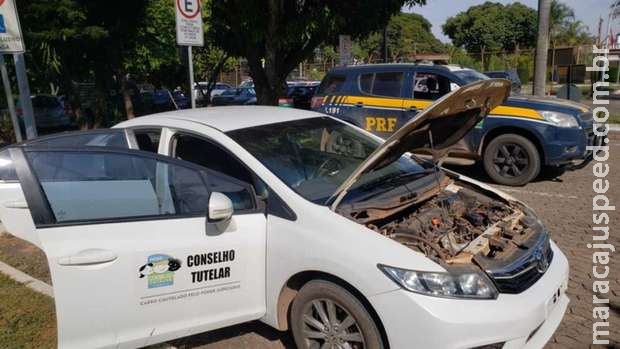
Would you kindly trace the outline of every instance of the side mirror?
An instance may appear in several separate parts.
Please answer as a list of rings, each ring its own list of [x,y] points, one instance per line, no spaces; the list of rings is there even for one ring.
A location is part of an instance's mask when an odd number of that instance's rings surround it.
[[[208,207],[207,222],[221,222],[230,220],[232,216],[234,211],[233,204],[229,197],[221,193],[217,192],[213,192],[210,197]]]

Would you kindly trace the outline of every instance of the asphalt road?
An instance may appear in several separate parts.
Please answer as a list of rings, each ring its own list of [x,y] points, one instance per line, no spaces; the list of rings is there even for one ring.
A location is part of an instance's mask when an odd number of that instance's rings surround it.
[[[569,287],[567,293],[572,301],[560,327],[546,348],[589,348],[592,342],[592,281],[592,251],[585,246],[592,241],[592,200],[594,196],[592,185],[594,178],[591,165],[579,171],[566,173],[558,179],[540,179],[523,187],[498,187],[533,207],[543,219],[553,238],[568,258],[571,266]],[[242,348],[271,349],[294,348],[289,334],[276,331],[259,322],[252,322],[186,338],[170,343],[179,348],[194,349],[223,349]],[[617,252],[611,256],[610,273],[612,291],[609,295],[612,305],[610,335],[611,342],[609,348],[620,348],[620,258]],[[609,161],[610,173],[607,178],[611,186],[608,196],[620,211],[620,139],[611,140]],[[620,249],[620,234],[616,230],[620,225],[620,212],[616,211],[610,214],[611,243]],[[460,172],[486,182],[490,182],[479,168],[455,168]]]

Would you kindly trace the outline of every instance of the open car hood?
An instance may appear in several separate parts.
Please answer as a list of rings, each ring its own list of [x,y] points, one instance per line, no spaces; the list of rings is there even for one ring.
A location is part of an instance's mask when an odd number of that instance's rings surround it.
[[[504,103],[510,94],[511,84],[508,80],[500,79],[490,79],[472,83],[448,94],[440,99],[413,118],[390,137],[365,160],[336,191],[332,196],[333,200],[330,209],[335,210],[348,191],[363,174],[380,169],[390,164],[406,153],[424,149],[432,155],[433,159],[437,161],[448,155],[450,148],[466,135],[477,124],[488,115],[490,111]]]

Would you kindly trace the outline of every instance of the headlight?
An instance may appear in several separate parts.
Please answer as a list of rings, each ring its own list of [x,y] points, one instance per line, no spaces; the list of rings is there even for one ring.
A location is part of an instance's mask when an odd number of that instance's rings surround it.
[[[400,286],[406,290],[413,292],[431,296],[459,298],[490,299],[497,298],[498,293],[495,287],[491,281],[484,273],[463,268],[455,268],[452,273],[426,272],[414,271],[392,267],[379,264],[379,269]]]
[[[567,128],[574,127],[579,127],[577,120],[574,116],[567,114],[557,112],[547,111],[540,111],[541,114],[545,120],[558,126]]]

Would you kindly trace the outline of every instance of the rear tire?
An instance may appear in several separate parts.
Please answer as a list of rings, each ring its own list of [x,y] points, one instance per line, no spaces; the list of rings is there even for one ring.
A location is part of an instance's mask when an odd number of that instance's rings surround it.
[[[293,301],[291,313],[291,326],[293,335],[297,348],[302,349],[337,348],[343,347],[347,344],[354,349],[383,349],[383,344],[380,332],[372,317],[361,302],[357,298],[344,288],[331,282],[322,280],[313,280],[303,286]]]
[[[486,148],[483,155],[483,164],[486,172],[492,180],[499,184],[511,186],[521,186],[526,184],[538,176],[541,169],[541,157],[535,145],[528,139],[522,136],[515,134],[504,134],[493,139]]]

